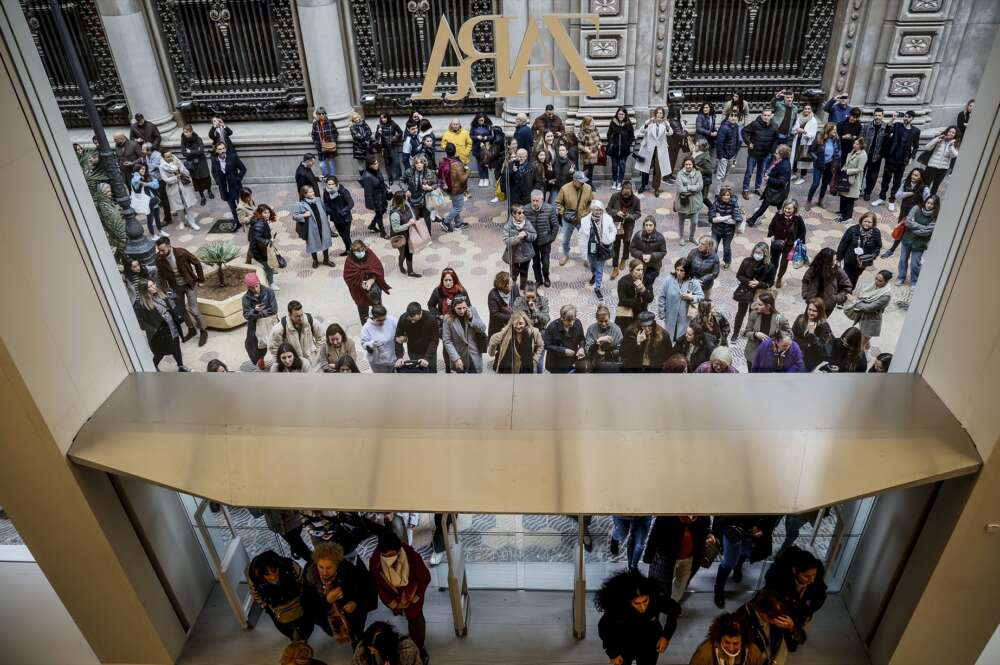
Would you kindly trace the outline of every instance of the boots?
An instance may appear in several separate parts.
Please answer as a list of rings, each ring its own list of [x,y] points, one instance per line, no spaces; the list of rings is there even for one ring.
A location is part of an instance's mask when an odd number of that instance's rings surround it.
[[[323,264],[330,267],[335,267],[335,264],[330,260],[329,255],[329,249],[323,251]]]
[[[415,278],[421,277],[421,273],[416,273],[413,269],[413,257],[406,257],[406,265],[407,269],[406,272],[407,276]]]
[[[714,603],[719,609],[723,609],[725,606],[725,598],[724,593],[725,585],[731,571],[729,568],[725,567],[720,564],[718,568],[714,589]]]
[[[401,253],[398,257],[397,262],[400,273],[406,274],[406,270],[404,266],[404,257]]]

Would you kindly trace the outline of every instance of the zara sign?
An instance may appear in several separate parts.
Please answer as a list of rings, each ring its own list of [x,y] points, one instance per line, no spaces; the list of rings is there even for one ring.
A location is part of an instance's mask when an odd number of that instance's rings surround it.
[[[491,15],[473,17],[462,24],[456,37],[445,15],[440,18],[426,73],[420,93],[412,96],[414,100],[435,100],[434,91],[441,74],[452,73],[457,76],[457,90],[445,96],[448,101],[484,97],[475,87],[472,74],[473,63],[486,60],[494,60],[496,65],[496,96],[502,98],[525,94],[519,89],[528,71],[541,72],[541,94],[547,96],[598,96],[598,88],[571,39],[563,22],[574,19],[592,23],[599,34],[599,16],[595,14],[562,13],[543,16],[539,19],[530,19],[512,67],[508,50],[511,23],[515,17]],[[565,60],[580,86],[579,90],[563,90],[557,88],[554,63],[531,63],[531,54],[540,37],[541,29],[538,21],[552,37],[557,50]],[[484,52],[477,49],[473,41],[473,30],[483,22],[493,22],[495,52]],[[460,62],[457,66],[444,66],[450,48]],[[545,74],[551,75],[554,88],[548,87]]]

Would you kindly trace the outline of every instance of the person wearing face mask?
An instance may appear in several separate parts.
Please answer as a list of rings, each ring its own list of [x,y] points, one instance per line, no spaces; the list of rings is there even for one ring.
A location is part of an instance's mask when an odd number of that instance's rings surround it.
[[[368,627],[355,651],[352,665],[428,665],[421,659],[420,650],[409,636],[401,636],[391,624],[383,621],[377,621]]]
[[[624,271],[629,260],[631,238],[633,237],[635,224],[641,218],[641,201],[634,193],[631,181],[624,181],[619,187],[619,191],[612,195],[607,206],[607,213],[611,216],[616,228],[616,234],[612,249],[612,268],[611,280],[617,279],[622,271]]]
[[[349,255],[351,243],[351,226],[353,219],[352,214],[354,205],[354,201],[349,189],[340,184],[337,176],[328,176],[325,181],[322,199],[324,210],[329,220],[333,225],[337,234],[341,239],[344,245],[344,251],[339,256],[344,257]]]
[[[376,373],[392,373],[396,361],[395,344],[394,338],[396,327],[398,322],[396,318],[388,315],[385,307],[379,304],[371,307],[371,316],[363,326],[360,337],[361,346],[366,351],[372,371]]]
[[[872,212],[866,212],[861,217],[858,224],[850,227],[844,232],[837,249],[836,258],[842,265],[851,282],[852,288],[857,286],[858,280],[865,268],[872,266],[881,251],[882,243],[881,233],[877,227],[877,215]]]
[[[768,665],[759,648],[750,640],[746,621],[738,614],[723,613],[714,619],[710,627],[706,640],[701,643],[692,656],[689,665]]]
[[[323,340],[318,345],[312,365],[314,372],[327,372],[332,367],[343,357],[349,357],[356,361],[357,357],[356,347],[353,341],[349,338],[341,325],[333,322],[326,329]]]
[[[786,638],[789,648],[793,649],[806,641],[805,627],[825,602],[827,595],[827,586],[825,582],[825,571],[822,562],[809,552],[792,545],[778,555],[765,575],[765,588],[775,593],[785,606],[787,616],[791,619],[793,626]]]
[[[249,593],[254,602],[271,618],[277,630],[291,640],[308,640],[314,629],[314,619],[306,610],[303,603],[304,585],[303,572],[299,564],[290,558],[281,556],[272,550],[267,550],[253,558],[246,571],[247,584]]]
[[[622,354],[623,372],[642,373],[659,373],[667,359],[672,353],[673,347],[669,334],[662,327],[658,325],[652,312],[644,311],[639,313],[636,321],[623,334]]]
[[[315,545],[312,560],[306,567],[304,577],[306,589],[304,599],[315,624],[338,641],[356,646],[362,637],[368,614],[377,608],[376,590],[372,578],[360,563],[352,563],[345,555],[343,546],[336,542],[322,542]]]
[[[666,241],[663,235],[656,230],[656,221],[654,215],[647,215],[643,220],[642,229],[633,236],[630,246],[630,251],[632,258],[640,260],[644,266],[643,281],[647,289],[652,289],[655,281],[659,274],[662,262],[666,254]]]
[[[442,329],[442,339],[452,370],[459,373],[482,373],[483,367],[482,353],[480,349],[486,346],[483,342],[488,342],[487,329],[475,308],[471,306],[466,296],[460,295],[453,299],[449,313],[444,318]]]
[[[384,279],[384,266],[374,252],[361,240],[354,240],[351,246],[351,254],[346,258],[343,274],[344,280],[357,307],[362,325],[367,321],[370,307],[376,304],[381,304],[381,294],[390,292],[390,287]]]
[[[611,665],[655,665],[660,654],[667,649],[677,626],[677,617],[680,612],[679,606],[670,599],[661,599],[653,582],[637,571],[627,571],[613,575],[605,580],[595,596],[594,601],[595,608],[602,613],[598,626],[598,632],[602,645]],[[660,613],[666,614],[666,624],[660,624]]]
[[[330,267],[336,265],[329,259],[329,249],[332,243],[329,223],[320,216],[320,203],[315,196],[315,192],[311,186],[305,185],[299,189],[300,200],[293,209],[291,216],[296,223],[296,230],[299,238],[306,242],[306,249],[312,256],[312,268],[318,268],[319,264],[318,252],[323,252],[323,264]]]
[[[754,247],[751,255],[743,259],[737,271],[737,277],[738,285],[733,294],[733,300],[737,302],[738,307],[732,333],[731,341],[736,341],[741,333],[743,321],[757,293],[770,288],[774,278],[774,271],[769,258],[770,252],[766,242],[758,242]]]
[[[396,616],[402,615],[406,617],[410,636],[420,651],[422,660],[427,663],[429,659],[425,646],[426,632],[426,621],[422,611],[427,588],[430,582],[430,573],[419,554],[409,545],[401,543],[398,537],[390,532],[379,534],[377,547],[370,559],[368,568],[374,580],[378,595],[384,605]]]

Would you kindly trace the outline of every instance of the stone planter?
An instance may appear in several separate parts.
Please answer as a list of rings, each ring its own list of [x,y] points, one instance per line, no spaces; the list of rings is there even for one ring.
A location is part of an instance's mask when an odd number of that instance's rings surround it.
[[[242,310],[242,299],[245,289],[241,288],[239,292],[227,298],[220,300],[198,296],[198,306],[207,327],[215,329],[228,330],[242,325],[246,322]],[[267,284],[266,276],[262,268],[257,264],[250,265],[243,263],[232,263],[227,266],[230,270],[234,269],[244,273],[256,272],[262,284]],[[206,274],[205,281],[210,284],[217,277],[217,270]]]

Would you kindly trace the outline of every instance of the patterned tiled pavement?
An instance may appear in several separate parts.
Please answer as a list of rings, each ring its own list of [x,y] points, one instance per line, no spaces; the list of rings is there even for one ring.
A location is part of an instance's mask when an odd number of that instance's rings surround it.
[[[505,204],[491,204],[492,188],[472,188],[472,199],[466,203],[464,218],[470,226],[454,233],[442,233],[436,224],[433,242],[415,257],[415,269],[424,276],[417,280],[399,273],[396,250],[366,228],[373,215],[364,210],[362,193],[356,183],[348,184],[357,202],[352,237],[362,239],[376,250],[382,260],[392,292],[383,299],[391,314],[398,316],[410,301],[426,303],[443,267],[455,268],[484,321],[488,318],[486,299],[496,272],[504,269],[499,229],[506,213]],[[299,300],[318,322],[339,322],[355,341],[362,328],[342,277],[343,258],[334,256],[336,266],[314,268],[302,241],[296,237],[290,211],[295,201],[292,184],[254,186],[256,202],[271,204],[278,212],[280,222],[276,245],[290,263],[279,275],[279,307],[282,311],[289,300]],[[584,327],[592,323],[598,301],[587,282],[590,276],[584,260],[577,253],[575,234],[570,263],[558,266],[559,241],[553,246],[552,287],[546,290],[553,317],[564,303],[577,304]],[[220,358],[232,369],[253,370],[243,351],[244,327],[228,331],[211,331],[207,345],[199,349],[195,339],[184,344],[185,361],[193,370],[203,370],[209,359]],[[732,269],[721,273],[713,292],[715,306],[732,324],[737,306],[731,297],[736,285],[735,270],[757,241],[765,240],[768,215],[759,225],[734,239]],[[811,257],[824,246],[836,247],[847,225],[834,222],[837,198],[828,195],[825,207],[801,211],[807,225],[807,248]],[[169,225],[173,243],[193,251],[210,241],[230,239],[245,252],[245,234],[206,234],[216,215],[228,217],[228,209],[217,199],[198,211],[202,231],[181,230]],[[680,246],[672,192],[663,192],[657,200],[648,192],[642,197],[643,214],[656,213],[659,229],[668,240],[667,266],[693,249],[691,244]],[[905,313],[895,302],[907,299],[909,287],[896,287],[893,302],[885,313],[882,336],[873,340],[869,358],[880,352],[893,350]],[[778,309],[792,319],[804,309],[800,291],[803,270],[790,267],[778,296]],[[610,261],[603,290],[606,304],[614,311],[617,300],[616,283],[610,280]],[[874,209],[884,216],[880,227],[886,247],[895,216],[883,207]],[[836,335],[849,326],[849,321],[838,310],[829,320]],[[731,344],[737,368],[744,372],[743,339]],[[747,216],[756,209],[758,200],[752,193],[749,201],[739,200]],[[896,273],[896,259],[877,260],[875,269],[887,268]],[[807,184],[792,187],[792,196],[804,202]],[[855,218],[870,208],[864,201],[857,201]],[[606,202],[611,194],[604,185],[596,197]],[[340,239],[334,238],[333,254],[344,251]],[[172,360],[166,357],[160,367],[172,371]],[[365,372],[368,362],[362,357],[359,364]],[[656,285],[657,293],[665,277],[662,273]],[[698,233],[709,233],[705,226]]]

